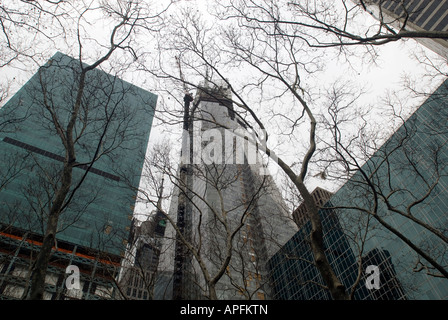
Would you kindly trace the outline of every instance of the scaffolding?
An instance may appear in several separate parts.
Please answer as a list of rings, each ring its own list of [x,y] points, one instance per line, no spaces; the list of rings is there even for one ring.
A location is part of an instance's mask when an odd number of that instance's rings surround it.
[[[119,273],[121,257],[66,242],[59,241],[53,249],[46,274],[44,296],[44,300],[100,300],[117,299],[119,295],[119,289],[115,280]],[[30,273],[33,262],[36,258],[42,244],[42,236],[37,234],[10,227],[2,227],[0,233],[0,300],[9,300],[25,299],[30,285]],[[67,278],[71,273],[66,273],[66,268],[72,264],[79,268],[80,289],[68,289],[66,283]]]

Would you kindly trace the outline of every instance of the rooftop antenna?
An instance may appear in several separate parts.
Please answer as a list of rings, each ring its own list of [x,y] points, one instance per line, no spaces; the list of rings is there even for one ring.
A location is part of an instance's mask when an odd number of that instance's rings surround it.
[[[175,56],[176,62],[179,69],[179,72],[180,78],[183,84],[184,93],[187,94],[191,94],[188,91],[186,82],[183,74],[180,60],[180,56]]]

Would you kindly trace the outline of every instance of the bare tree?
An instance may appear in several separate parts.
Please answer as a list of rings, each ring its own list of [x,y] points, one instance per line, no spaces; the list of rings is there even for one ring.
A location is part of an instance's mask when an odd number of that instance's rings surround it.
[[[285,153],[283,157],[273,153],[274,147],[264,149],[276,162],[288,178],[308,208],[313,228],[310,234],[310,243],[316,264],[333,299],[349,299],[350,295],[335,274],[325,254],[321,220],[306,183],[311,176],[317,175],[326,179],[336,172],[324,167],[340,160],[340,156],[330,151],[333,147],[326,144],[328,135],[336,132],[344,137],[349,137],[349,145],[365,145],[356,152],[356,159],[368,159],[391,131],[385,132],[380,141],[369,139],[370,129],[375,115],[381,115],[379,109],[369,103],[357,109],[355,102],[365,93],[361,88],[341,110],[325,104],[322,86],[315,82],[325,68],[325,59],[331,56],[337,59],[348,56],[366,49],[376,57],[375,46],[405,38],[446,38],[446,32],[417,32],[408,30],[406,22],[399,28],[389,21],[381,20],[373,25],[358,24],[365,16],[365,2],[357,3],[341,1],[341,6],[334,8],[336,1],[310,3],[259,1],[234,1],[216,4],[215,15],[223,26],[212,25],[201,19],[200,13],[188,8],[173,15],[170,27],[162,31],[157,68],[146,69],[158,78],[177,83],[178,92],[182,92],[182,87],[196,88],[199,79],[220,79],[229,87],[238,113],[251,129],[275,143],[286,140],[300,146],[300,154]],[[348,126],[333,128],[325,127],[326,108],[334,116],[342,117]],[[272,129],[269,136],[260,133],[266,129],[266,121],[277,121],[282,124],[278,130]],[[353,170],[345,170],[333,176],[343,182],[352,174]],[[170,65],[181,65],[183,74],[179,77]],[[351,123],[360,124],[361,129],[354,133],[350,127]],[[326,149],[332,157],[330,162],[323,158]],[[340,83],[338,95],[344,94],[340,90],[345,84]],[[304,131],[309,136],[304,140]],[[251,71],[239,73],[242,69]]]
[[[181,52],[185,70],[187,66],[192,73],[204,77],[208,74],[213,74],[224,81],[228,86],[234,96],[233,103],[244,111],[255,120],[256,124],[264,131],[264,126],[257,116],[257,113],[243,97],[220,70],[216,61],[236,61],[239,66],[246,64],[260,74],[260,78],[253,83],[244,85],[243,89],[251,86],[257,88],[257,84],[264,87],[268,87],[268,82],[273,81],[274,87],[281,86],[275,95],[289,95],[299,111],[298,121],[302,120],[305,115],[309,120],[309,136],[307,150],[303,156],[298,174],[280,158],[276,157],[277,163],[291,180],[299,191],[311,213],[311,219],[313,227],[311,234],[311,242],[317,265],[323,276],[334,298],[339,299],[347,298],[344,288],[334,273],[324,253],[322,234],[322,228],[315,204],[304,182],[308,169],[309,162],[316,150],[316,120],[311,107],[305,95],[301,80],[302,66],[305,70],[311,66],[298,61],[298,51],[294,39],[270,36],[271,32],[275,32],[276,26],[268,26],[266,33],[256,28],[249,28],[240,35],[236,29],[224,30],[224,42],[228,49],[224,49],[221,44],[210,38],[210,30],[203,26],[198,16],[191,12],[185,11],[174,28],[177,41],[167,48],[171,44],[164,42],[166,49]],[[157,75],[183,80],[171,74],[159,73]],[[275,154],[267,147],[265,152],[274,158]],[[193,85],[190,80],[187,85]],[[223,52],[220,56],[217,52]]]
[[[73,22],[72,17],[72,11],[77,9],[70,1],[44,1],[40,2],[30,1],[20,1],[16,3],[10,3],[4,2],[0,7],[0,19],[1,35],[6,45],[2,47],[2,59],[0,66],[3,67],[14,64],[16,62],[26,64],[25,60],[30,59],[39,64],[42,62],[42,49],[35,45],[41,40],[45,43],[49,42],[54,45],[59,41],[66,39],[70,29],[69,25]],[[38,41],[29,41],[33,39]],[[69,24],[66,23],[70,20]]]
[[[120,134],[116,134],[117,144],[107,149],[103,138],[108,130],[108,121],[113,119],[114,109],[108,109],[104,124],[90,132],[85,121],[90,114],[88,97],[96,97],[86,84],[86,80],[95,68],[102,67],[119,74],[132,65],[138,70],[156,77],[158,88],[170,97],[163,100],[164,116],[159,119],[166,124],[180,125],[184,114],[195,120],[214,122],[209,116],[177,109],[184,102],[180,99],[190,90],[199,89],[198,83],[205,79],[210,82],[223,81],[232,93],[233,104],[240,122],[270,144],[262,150],[277,163],[293,188],[291,206],[299,199],[304,201],[310,214],[312,227],[309,237],[315,263],[333,299],[349,299],[354,293],[348,292],[336,275],[326,256],[322,222],[306,181],[315,176],[343,180],[362,167],[360,159],[367,160],[378,148],[377,135],[368,136],[371,116],[377,111],[372,107],[355,109],[354,102],[363,92],[342,107],[339,99],[346,94],[334,86],[329,105],[322,96],[322,87],[315,84],[325,66],[325,58],[349,58],[364,49],[375,59],[377,46],[402,39],[447,39],[447,31],[412,31],[410,19],[411,15],[404,2],[396,2],[401,14],[391,19],[376,1],[316,1],[312,2],[260,1],[250,0],[216,4],[214,25],[203,20],[196,10],[185,9],[166,17],[162,24],[153,24],[160,16],[145,9],[143,3],[119,1],[114,5],[103,3],[89,7],[65,1],[22,2],[20,7],[1,6],[0,20],[2,29],[1,35],[7,41],[2,65],[12,65],[25,59],[40,60],[37,47],[21,41],[17,33],[24,30],[37,39],[45,38],[57,47],[61,42],[72,45],[80,61],[94,61],[89,64],[82,64],[70,96],[73,102],[68,111],[71,116],[65,121],[57,114],[48,81],[41,77],[42,114],[48,121],[47,127],[57,134],[65,152],[63,174],[52,176],[47,185],[56,195],[47,197],[48,215],[53,221],[48,224],[45,248],[33,272],[36,286],[41,287],[45,262],[51,249],[60,215],[78,197],[80,186],[86,175],[75,184],[72,176],[74,168],[84,167],[88,173],[97,159],[107,157],[119,144]],[[380,191],[368,173],[363,175],[367,188],[372,191],[374,208],[368,210],[369,215],[396,235],[400,234],[376,213],[379,199],[388,205],[388,210],[412,219],[412,210],[427,200],[437,187],[439,179],[431,180],[418,171],[428,190],[426,195],[415,196],[415,203],[400,209],[389,200],[398,193]],[[181,239],[196,260],[201,277],[205,279],[207,293],[215,299],[214,287],[225,275],[229,249],[217,253],[223,263],[216,266],[216,273],[204,263],[192,239]],[[99,40],[90,33],[91,13],[98,10],[114,21],[107,42]],[[179,181],[173,179],[183,197],[207,203],[196,190],[189,190],[185,183],[195,175],[209,177],[205,172],[220,171],[215,167],[195,169]],[[90,151],[91,159],[79,164],[76,158],[82,135],[100,136]],[[145,35],[157,31],[159,36],[154,61],[143,45],[137,41],[137,30],[145,30]],[[419,259],[416,269],[444,271],[444,267],[436,260],[426,264]],[[216,224],[225,228],[228,210],[215,210]],[[273,153],[284,140],[300,147],[280,154]],[[135,64],[114,60],[115,51],[127,52]],[[364,20],[365,11],[376,6],[376,20]],[[418,224],[435,233],[430,224],[419,220]],[[352,123],[360,124],[360,129],[354,133],[349,129]],[[408,154],[408,166],[415,168],[416,161]],[[87,52],[91,44],[101,49],[96,52]],[[48,21],[55,25],[54,30],[46,29]],[[343,169],[340,173],[332,170],[334,164]],[[39,289],[32,289],[33,296],[40,297]],[[235,285],[244,288],[239,280],[232,279]],[[31,8],[30,18],[25,18],[25,11]],[[279,123],[279,129],[272,128],[271,122]],[[431,66],[438,68],[431,60],[424,60]],[[229,236],[228,240],[237,238],[238,232]],[[9,124],[23,119],[10,119]],[[182,229],[176,231],[179,236],[183,235]],[[220,181],[208,181],[212,186]],[[217,198],[223,197],[218,190]],[[40,75],[46,74],[42,67]]]
[[[354,226],[353,219],[370,219],[370,229],[365,232],[371,237],[376,235],[399,242],[403,252],[409,252],[406,259],[395,259],[395,265],[400,268],[400,272],[408,274],[414,280],[418,273],[425,272],[428,276],[446,278],[446,263],[443,257],[446,246],[445,226],[438,219],[439,212],[438,205],[444,201],[440,189],[444,182],[445,163],[443,142],[447,131],[433,124],[439,121],[445,121],[444,102],[446,98],[446,81],[431,95],[427,96],[425,101],[413,115],[409,116],[409,112],[401,110],[397,97],[392,96],[386,101],[396,123],[393,135],[379,137],[378,131],[372,132],[367,127],[367,119],[358,122],[357,135],[353,136],[344,135],[342,130],[346,121],[352,125],[354,120],[344,117],[347,99],[331,99],[332,106],[328,108],[328,118],[324,121],[332,132],[333,141],[329,143],[332,156],[327,153],[326,158],[338,159],[334,162],[325,161],[329,172],[346,172],[348,180],[344,187],[353,192],[344,205],[338,198],[333,203],[343,221],[345,220],[348,230]],[[414,286],[411,280],[401,284],[410,288],[409,293],[420,291],[419,286]],[[414,230],[421,235],[417,238],[410,230]]]
[[[268,278],[264,264],[267,259],[263,255],[264,244],[279,249],[277,229],[271,223],[268,216],[269,208],[262,208],[264,202],[260,200],[272,193],[267,182],[268,176],[253,180],[248,180],[248,164],[191,164],[192,182],[186,185],[172,165],[168,156],[157,154],[161,149],[156,147],[156,152],[151,153],[154,159],[148,167],[162,171],[174,185],[171,203],[169,212],[161,208],[172,231],[165,234],[167,247],[176,242],[184,247],[182,254],[186,257],[182,266],[184,270],[183,277],[188,277],[189,281],[183,284],[184,296],[212,299],[221,299],[228,297],[251,299],[265,298],[268,291]],[[179,224],[176,205],[181,199],[180,194],[185,192],[184,196],[192,207],[191,221],[182,228]],[[143,193],[144,200],[159,206],[147,191]],[[196,115],[196,119],[205,119],[208,117]],[[234,195],[243,193],[241,199]],[[262,216],[258,211],[265,211]],[[272,219],[277,218],[275,213]],[[170,255],[174,255],[173,249]]]
[[[268,26],[276,26],[277,31],[267,31],[267,35],[276,36],[280,35],[286,37],[299,39],[311,47],[319,48],[338,47],[347,47],[355,45],[367,46],[375,46],[402,39],[410,38],[417,39],[427,38],[434,39],[448,39],[448,34],[446,30],[438,30],[426,31],[410,27],[412,15],[416,15],[423,9],[411,6],[405,2],[398,0],[392,5],[393,9],[388,13],[384,7],[387,1],[379,0],[355,0],[351,1],[343,0],[305,2],[295,1],[280,2],[276,1],[248,1],[242,0],[229,3],[218,3],[222,10],[220,14],[226,19],[235,17],[244,18],[239,21],[243,27],[251,27],[258,26],[263,30],[268,30]],[[366,12],[373,13],[378,22],[374,23],[363,23],[366,17]]]
[[[96,197],[94,192],[87,198],[82,198],[86,194],[82,187],[94,165],[100,159],[106,159],[113,164],[115,151],[126,146],[123,142],[138,139],[138,130],[132,119],[136,115],[122,106],[123,101],[133,88],[125,86],[113,76],[102,77],[95,70],[108,62],[115,51],[122,50],[129,52],[136,58],[136,51],[132,47],[134,43],[136,29],[142,26],[157,25],[158,14],[151,15],[144,4],[119,1],[113,5],[104,3],[96,7],[84,7],[75,14],[65,11],[59,15],[53,14],[50,20],[55,19],[62,25],[75,26],[75,36],[78,52],[78,62],[54,59],[47,65],[40,68],[36,76],[38,80],[33,82],[34,86],[29,94],[36,107],[30,111],[42,122],[42,129],[54,134],[58,137],[64,156],[54,156],[63,163],[62,168],[56,168],[56,174],[36,157],[36,165],[42,173],[41,178],[47,183],[40,194],[29,194],[30,204],[34,202],[37,215],[41,220],[44,233],[43,243],[31,271],[31,284],[28,299],[42,299],[46,271],[53,247],[56,243],[56,234],[76,221]],[[93,12],[106,15],[114,24],[110,30],[109,43],[103,46],[99,42],[99,52],[93,63],[87,64],[83,62],[90,54],[85,48],[86,42],[94,40],[87,35],[85,22]],[[27,18],[21,25],[16,21],[22,13],[19,9],[2,11],[8,19],[8,24],[2,19],[3,30],[11,51],[20,51],[13,48],[12,36],[9,36],[7,26],[30,27]],[[78,207],[78,214],[67,221],[61,218],[67,209]],[[43,4],[33,4],[39,15],[46,15]],[[46,26],[42,18],[42,25],[38,25],[36,32],[46,35]],[[118,74],[128,67],[122,64],[109,71]],[[61,3],[49,2],[49,6],[57,11]],[[64,29],[63,37],[70,38],[71,33]],[[79,177],[75,173],[78,168],[83,169],[83,174]],[[83,154],[82,162],[77,159],[77,154]],[[60,34],[51,39],[61,39]],[[60,74],[55,73],[56,68],[60,68]],[[116,172],[117,177],[124,172]],[[64,80],[63,75],[69,75]]]

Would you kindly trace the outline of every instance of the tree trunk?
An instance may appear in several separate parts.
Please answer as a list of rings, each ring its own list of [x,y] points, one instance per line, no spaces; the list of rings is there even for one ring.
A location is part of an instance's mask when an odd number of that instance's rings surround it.
[[[72,178],[72,167],[71,163],[65,163],[64,166],[62,178],[62,184],[57,193],[50,210],[47,226],[41,249],[33,266],[31,276],[31,284],[30,293],[28,297],[29,300],[42,300],[45,286],[45,279],[49,261],[51,256],[51,252],[55,242],[56,234],[58,225],[59,215],[65,199],[70,189]]]
[[[315,264],[321,275],[333,299],[338,300],[350,300],[350,295],[346,292],[345,287],[338,278],[334,272],[327,258],[323,241],[323,232],[321,220],[318,213],[318,209],[311,195],[300,178],[292,171],[290,167],[283,162],[279,157],[278,160],[278,164],[293,182],[298,189],[303,199],[308,212],[312,228],[310,236],[311,247],[314,257]]]
[[[29,300],[42,300],[45,287],[45,278],[48,265],[51,256],[51,252],[55,242],[59,218],[60,214],[63,209],[64,203],[69,192],[72,182],[72,175],[73,165],[76,161],[73,135],[73,131],[81,104],[81,100],[84,89],[86,72],[84,69],[80,76],[80,81],[76,99],[67,128],[65,135],[61,134],[61,139],[66,149],[66,153],[64,165],[61,178],[61,185],[56,192],[55,197],[50,208],[49,217],[46,227],[47,227],[43,241],[42,247],[34,264],[31,275],[31,286],[30,293],[28,297]]]

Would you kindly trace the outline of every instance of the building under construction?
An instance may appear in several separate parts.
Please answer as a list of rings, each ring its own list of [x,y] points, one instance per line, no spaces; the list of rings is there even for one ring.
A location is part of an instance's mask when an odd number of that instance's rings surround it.
[[[248,123],[234,111],[230,92],[224,84],[216,84],[209,82],[199,89],[194,99],[186,97],[186,119],[180,168],[168,215],[177,224],[175,229],[171,224],[167,225],[159,268],[159,274],[164,277],[157,285],[156,299],[251,299],[260,300],[269,299],[271,295],[268,281],[266,263],[269,257],[297,231],[296,227],[271,176],[267,172],[256,143],[246,143],[252,136],[248,130]],[[213,284],[208,280],[216,276],[220,279]]]
[[[68,242],[59,241],[54,249],[50,260],[46,278],[44,300],[76,300],[80,299],[93,300],[109,299],[121,296],[115,283],[115,279],[118,274],[122,257],[97,251]],[[28,232],[15,228],[2,226],[0,234],[0,299],[25,299],[29,288],[29,273],[33,259],[38,253],[42,244],[42,235]],[[68,288],[67,282],[72,274],[66,267],[74,265],[79,268],[79,288]]]

